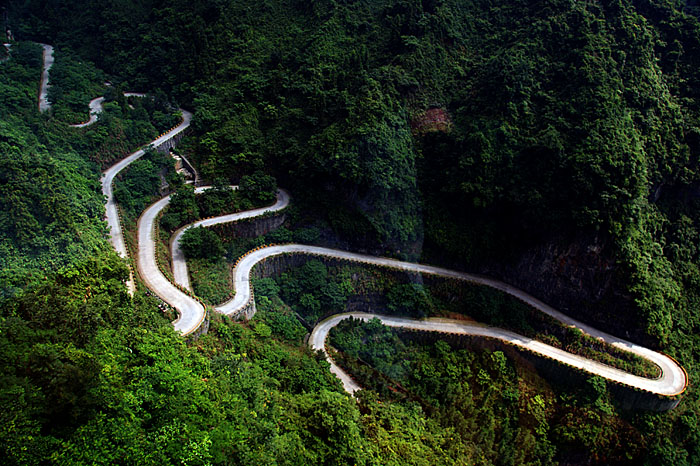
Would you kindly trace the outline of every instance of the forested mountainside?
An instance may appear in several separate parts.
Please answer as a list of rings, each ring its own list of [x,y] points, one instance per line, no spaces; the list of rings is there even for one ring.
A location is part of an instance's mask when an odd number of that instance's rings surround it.
[[[5,456],[14,464],[62,463],[215,464],[523,464],[693,464],[700,455],[698,378],[700,307],[700,9],[695,1],[648,0],[644,1],[331,0],[101,1],[9,0],[6,20],[16,39],[8,60],[0,63],[0,212],[2,399],[9,408],[0,415]],[[688,371],[691,385],[677,409],[661,414],[622,411],[600,380],[591,378],[583,388],[551,386],[535,397],[545,382],[499,352],[451,353],[441,344],[407,342],[376,327],[340,329],[347,353],[406,385],[407,397],[390,394],[396,385],[366,391],[358,404],[344,395],[322,360],[305,349],[297,319],[305,305],[346,306],[349,298],[330,300],[326,283],[263,285],[266,312],[246,326],[215,318],[210,334],[188,345],[173,333],[154,300],[139,290],[132,300],[119,285],[129,272],[105,242],[99,171],[172,125],[176,104],[195,112],[190,134],[181,146],[204,179],[234,181],[262,170],[293,194],[296,220],[308,214],[316,243],[483,273],[506,280],[585,322],[675,356]],[[57,49],[50,113],[39,114],[35,104],[42,64],[40,47],[27,41],[50,43]],[[389,346],[407,351],[424,372],[415,375],[376,363]],[[95,127],[80,130],[66,126],[87,117],[87,101],[106,91],[111,101]],[[436,369],[448,364],[471,367],[463,381]],[[118,97],[126,90],[152,93],[145,102]],[[431,398],[430,374],[450,385]],[[499,397],[486,399],[480,390],[491,380]],[[464,413],[485,421],[476,436]],[[374,342],[361,355],[351,338]],[[160,194],[157,187],[143,195],[149,200]],[[107,77],[119,92],[103,87]],[[452,449],[456,437],[468,446]]]

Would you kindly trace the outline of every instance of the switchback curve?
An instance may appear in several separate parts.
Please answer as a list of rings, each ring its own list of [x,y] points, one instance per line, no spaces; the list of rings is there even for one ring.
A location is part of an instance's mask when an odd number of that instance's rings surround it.
[[[554,359],[559,362],[618,383],[664,396],[675,396],[683,392],[686,386],[685,372],[674,360],[666,356],[635,345],[625,347],[626,350],[643,357],[659,366],[661,370],[661,377],[654,379],[636,376],[621,370],[560,349],[504,329],[453,319],[435,318],[416,319],[357,312],[337,314],[322,321],[314,328],[309,339],[309,343],[313,349],[323,351],[331,366],[331,371],[339,377],[347,391],[352,394],[361,388],[353,379],[332,361],[325,349],[325,341],[330,330],[344,320],[350,318],[366,321],[377,317],[385,326],[415,330],[492,338],[536,354]]]
[[[133,162],[141,157],[145,154],[145,149],[139,149],[113,165],[103,172],[101,182],[103,195],[105,196],[105,219],[108,224],[110,236],[110,241],[114,248],[121,257],[127,258],[128,254],[122,232],[118,209],[113,192],[113,181],[116,175]],[[190,125],[192,114],[184,109],[180,109],[182,116],[182,120],[179,125],[167,132],[162,134],[149,144],[156,148],[186,130]],[[132,295],[135,290],[135,284],[131,276],[127,285]]]
[[[106,198],[106,217],[109,227],[112,245],[122,257],[127,257],[127,252],[120,225],[118,211],[116,202],[114,198],[112,185],[115,176],[130,164],[144,155],[145,149],[139,149],[113,165],[103,172],[101,181],[103,194]],[[151,146],[157,147],[171,139],[189,127],[192,118],[192,114],[186,110],[180,109],[182,113],[182,120],[178,126],[160,136],[150,143]]]
[[[417,273],[427,274],[460,280],[490,287],[511,295],[568,326],[575,327],[595,338],[651,361],[661,369],[661,376],[656,379],[639,377],[580,356],[571,354],[541,342],[498,328],[472,324],[456,320],[434,318],[421,320],[358,313],[335,315],[318,324],[311,334],[310,343],[315,349],[324,349],[325,338],[329,330],[340,321],[351,316],[366,319],[377,317],[387,325],[427,331],[434,331],[496,338],[531,352],[545,356],[588,372],[625,385],[669,397],[678,395],[685,390],[687,383],[687,374],[672,358],[598,330],[566,315],[519,289],[501,281],[477,275],[426,265],[314,246],[293,244],[263,247],[252,251],[239,260],[233,272],[234,298],[216,307],[217,311],[227,315],[238,316],[244,313],[249,316],[255,311],[250,276],[255,265],[271,257],[289,254],[300,254],[320,256]],[[186,263],[178,247],[177,252],[173,254],[179,285],[189,288]],[[332,365],[334,373],[340,376],[347,390],[352,393],[357,389],[357,385],[328,358]],[[231,221],[231,215],[198,222],[194,225],[208,226]],[[178,245],[179,237],[170,244]],[[249,219],[253,211],[244,216]]]
[[[622,384],[664,396],[675,396],[683,392],[687,384],[687,376],[680,365],[667,356],[606,333],[573,319],[512,285],[487,277],[426,265],[314,246],[295,244],[264,247],[253,251],[241,259],[234,270],[234,285],[236,294],[233,299],[215,308],[226,315],[237,315],[253,300],[250,276],[254,266],[268,258],[285,254],[302,254],[326,257],[399,270],[461,280],[467,282],[490,287],[510,295],[563,323],[611,345],[649,360],[661,368],[661,376],[657,379],[650,379],[633,375],[564,351],[506,330],[480,325],[466,324],[462,321],[441,319],[416,320],[382,316],[375,316],[393,325],[430,331],[439,331],[497,338],[532,352],[543,355]],[[318,325],[313,334],[324,335],[337,321],[351,315],[332,316]],[[312,337],[312,344],[320,349],[319,342]]]
[[[102,112],[104,108],[103,106],[105,98],[103,97],[97,97],[99,98],[92,99],[89,103],[89,119],[83,123],[73,124],[69,125],[72,127],[80,128],[88,126],[94,124],[97,120],[98,114]],[[146,93],[126,92],[123,95],[126,97],[145,97]]]
[[[138,258],[137,262],[139,274],[146,285],[150,289],[166,302],[178,311],[179,316],[173,323],[175,330],[187,335],[197,330],[202,324],[206,316],[205,306],[198,300],[182,291],[167,279],[158,266],[156,255],[155,227],[161,211],[169,204],[171,196],[169,195],[154,203],[143,212],[138,221]]]
[[[287,192],[280,189],[277,193],[277,198],[275,203],[267,207],[200,220],[179,229],[173,236],[171,243],[171,251],[173,275],[175,283],[191,291],[192,289],[189,278],[186,260],[180,246],[182,234],[189,229],[195,227],[207,227],[219,224],[234,222],[245,219],[258,217],[267,213],[276,212],[281,210],[287,207],[289,203],[289,196]],[[238,189],[238,186],[232,186],[233,189]]]
[[[114,198],[112,185],[115,176],[130,164],[145,154],[145,149],[139,149],[113,165],[104,171],[101,179],[102,191],[105,198],[105,219],[108,224],[110,243],[121,257],[127,258],[128,254],[121,227],[118,208]],[[51,105],[47,98],[49,71],[54,62],[52,45],[40,44],[43,48],[43,66],[39,100],[39,110],[43,112],[49,109]],[[182,120],[177,126],[162,134],[148,145],[156,148],[183,132],[189,127],[193,114],[183,109],[179,109],[182,115]],[[97,119],[97,114],[103,110],[104,97],[92,99],[89,105],[90,109],[90,118],[87,122],[70,126],[81,127],[93,124]],[[126,285],[132,295],[135,290],[135,285],[132,276]],[[143,97],[145,94],[133,92],[127,92],[125,96]]]
[[[202,323],[206,315],[206,309],[202,303],[185,292],[176,285],[170,282],[159,268],[156,257],[156,246],[155,229],[159,214],[169,203],[171,196],[166,196],[146,209],[139,219],[138,224],[138,268],[140,276],[148,287],[162,299],[176,309],[180,316],[173,323],[175,329],[184,335],[188,335],[196,331]],[[276,202],[270,206],[198,221],[184,227],[177,231],[171,244],[175,247],[172,254],[174,259],[173,268],[173,273],[179,286],[185,288],[182,283],[189,285],[189,281],[184,256],[179,246],[181,236],[187,229],[197,226],[211,226],[218,223],[226,223],[259,216],[285,208],[289,202],[289,196],[285,191],[279,190]],[[195,193],[201,193],[210,187],[195,188]]]

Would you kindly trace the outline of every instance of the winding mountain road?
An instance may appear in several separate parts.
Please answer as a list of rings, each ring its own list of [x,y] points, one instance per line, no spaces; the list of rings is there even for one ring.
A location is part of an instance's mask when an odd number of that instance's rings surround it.
[[[303,254],[321,256],[394,269],[456,279],[480,285],[485,285],[513,296],[540,311],[569,326],[575,327],[595,338],[649,360],[660,367],[662,374],[659,379],[650,379],[633,375],[576,355],[571,354],[554,347],[502,329],[480,325],[467,324],[463,321],[443,319],[432,319],[418,320],[358,313],[333,316],[321,323],[313,330],[310,342],[315,349],[322,349],[328,330],[342,319],[354,316],[365,319],[378,316],[386,325],[423,330],[491,337],[502,340],[538,354],[544,355],[613,381],[661,395],[672,396],[682,393],[687,385],[687,378],[683,369],[671,358],[620,338],[613,336],[582,323],[560,312],[516,287],[497,280],[477,275],[426,265],[320,247],[296,244],[264,247],[248,254],[238,264],[234,271],[235,297],[215,309],[227,315],[236,315],[251,301],[252,295],[249,283],[251,271],[256,264],[270,257],[285,254]],[[351,384],[345,387],[351,389]]]
[[[156,258],[156,251],[155,224],[161,211],[169,204],[171,196],[166,196],[146,209],[139,219],[138,226],[138,269],[140,275],[148,287],[162,299],[179,311],[179,317],[173,324],[176,330],[187,336],[197,330],[203,321],[206,311],[201,303],[184,292],[168,280],[159,269]],[[289,202],[289,196],[284,190],[278,190],[276,202],[270,206],[198,221],[179,229],[174,235],[171,243],[173,262],[173,275],[177,284],[187,289],[191,288],[189,280],[186,262],[180,246],[180,241],[183,233],[190,228],[200,226],[210,226],[221,223],[226,223],[259,216],[285,208]],[[200,187],[195,189],[196,194],[204,192],[208,187]]]
[[[352,313],[335,315],[318,324],[312,333],[309,342],[314,349],[325,351],[325,341],[328,331],[343,319],[354,317],[366,320],[377,316],[385,325],[420,330],[489,337],[501,340],[537,354],[549,357],[607,379],[664,396],[674,396],[683,392],[687,384],[687,377],[683,369],[672,359],[664,355],[593,328],[566,315],[512,285],[487,277],[426,265],[314,246],[295,244],[263,247],[250,252],[239,261],[233,272],[233,279],[235,294],[232,299],[216,307],[217,311],[227,315],[238,315],[253,300],[250,282],[251,273],[255,265],[268,258],[285,254],[302,254],[320,256],[400,270],[456,279],[493,288],[511,295],[568,326],[576,327],[585,333],[621,349],[645,358],[661,368],[661,376],[657,379],[650,379],[633,375],[628,373],[503,329],[448,319],[426,319],[420,320],[360,313]],[[174,269],[177,273],[176,283],[189,288],[186,263],[179,247],[179,235],[172,241]],[[352,393],[360,387],[329,358],[333,372],[340,378],[348,392]],[[194,225],[209,226],[230,221],[234,218],[251,218],[251,212],[198,221]],[[288,204],[288,196],[274,204],[280,209]]]
[[[498,339],[531,352],[545,356],[607,379],[663,396],[673,397],[682,393],[688,384],[686,372],[672,358],[608,334],[573,319],[521,290],[503,282],[482,276],[426,265],[314,246],[295,244],[264,247],[251,251],[240,260],[233,271],[234,297],[216,308],[219,312],[229,315],[238,315],[254,304],[250,278],[254,266],[267,258],[287,254],[301,254],[326,257],[377,266],[456,279],[494,288],[517,298],[566,325],[574,327],[598,339],[647,359],[660,367],[661,375],[657,380],[640,377],[559,349],[503,329],[442,318],[415,319],[362,313],[345,313],[332,316],[319,323],[312,332],[308,343],[315,349],[325,351],[325,341],[330,330],[342,320],[352,317],[364,320],[378,318],[387,326],[427,331],[479,336]],[[206,316],[206,310],[200,301],[188,295],[167,279],[159,269],[156,260],[156,242],[153,236],[158,215],[171,199],[167,196],[148,207],[138,220],[138,270],[146,285],[160,297],[179,311],[179,317],[173,324],[176,330],[186,335],[198,330]],[[180,247],[181,236],[188,228],[226,223],[259,216],[285,208],[289,202],[288,193],[279,190],[275,204],[264,208],[198,221],[179,230],[171,241],[174,279],[179,286],[190,289],[187,266]],[[112,245],[123,258],[127,253],[112,187],[114,177],[131,163],[146,153],[141,149],[129,155],[105,171],[102,178],[102,190],[106,200],[106,217],[109,227]],[[39,102],[40,112],[51,107],[46,97],[48,85],[48,73],[53,61],[53,47],[42,44],[44,65]],[[183,121],[176,127],[150,143],[157,147],[184,131],[190,124],[192,113],[182,110]],[[349,394],[361,388],[325,354],[332,370],[341,380]],[[90,102],[90,121],[72,126],[83,127],[95,122],[103,104],[103,97]],[[207,188],[198,188],[198,193]],[[133,291],[133,280],[129,287]],[[136,97],[142,94],[130,93]]]
[[[361,388],[353,379],[332,361],[325,349],[325,341],[330,330],[340,322],[351,317],[365,321],[377,317],[385,326],[425,331],[494,338],[539,355],[550,357],[560,362],[619,383],[651,392],[659,395],[674,396],[683,392],[687,383],[685,373],[674,360],[663,355],[632,344],[624,347],[626,350],[650,360],[661,368],[661,377],[653,379],[636,376],[621,370],[551,346],[536,340],[499,328],[470,323],[453,319],[437,318],[415,319],[364,313],[344,313],[332,316],[319,323],[313,330],[308,342],[314,349],[323,351],[331,365],[331,371],[339,377],[347,391],[352,394]]]
[[[113,181],[116,175],[130,164],[144,155],[146,149],[140,149],[121,160],[106,170],[103,174],[101,181],[103,194],[106,199],[106,213],[105,218],[108,224],[110,233],[110,240],[114,248],[122,257],[126,258],[128,254],[122,232],[117,205],[113,192]],[[188,128],[191,122],[192,114],[184,109],[180,109],[182,113],[182,120],[180,124],[168,132],[162,135],[150,143],[153,147],[157,147],[171,139]],[[133,294],[134,287],[133,280],[130,280],[129,287]]]
[[[275,203],[267,207],[200,220],[184,227],[175,232],[171,241],[171,250],[173,277],[177,284],[191,291],[192,289],[189,278],[186,260],[180,246],[181,236],[189,229],[195,227],[207,227],[219,224],[235,222],[240,220],[257,217],[269,213],[279,211],[287,207],[289,203],[289,196],[287,192],[283,190],[277,191],[277,199]],[[238,186],[232,186],[233,189],[238,189]]]
[[[81,123],[75,124],[71,124],[70,126],[79,128],[88,126],[94,124],[97,120],[98,114],[103,111],[104,97],[100,97],[93,99],[89,102],[89,106],[90,116],[88,121]],[[126,92],[124,94],[125,97],[145,97],[146,93]]]
[[[106,201],[105,206],[106,213],[105,218],[108,224],[110,238],[110,242],[119,255],[124,258],[128,258],[128,253],[122,232],[117,205],[113,193],[113,181],[115,176],[130,164],[145,154],[145,149],[139,149],[113,165],[104,171],[101,179],[102,191]],[[43,48],[43,67],[40,91],[39,106],[40,111],[48,110],[51,105],[47,98],[48,81],[49,71],[54,62],[52,45],[40,44]],[[182,116],[180,124],[152,141],[150,145],[157,148],[188,128],[191,122],[192,114],[184,109],[180,109]],[[86,122],[69,126],[83,127],[96,123],[98,114],[103,111],[104,97],[99,97],[90,101],[89,105],[90,111],[90,119]],[[135,291],[135,284],[132,276],[126,284],[132,296]],[[144,93],[126,92],[124,97],[145,97]]]

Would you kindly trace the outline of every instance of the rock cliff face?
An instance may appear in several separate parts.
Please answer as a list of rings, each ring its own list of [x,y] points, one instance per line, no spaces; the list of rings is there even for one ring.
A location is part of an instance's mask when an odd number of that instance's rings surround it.
[[[582,234],[572,239],[555,238],[544,244],[531,248],[510,264],[490,265],[484,268],[479,272],[499,278],[524,290],[571,316],[618,336],[643,344],[653,344],[643,333],[643,321],[639,318],[632,297],[626,294],[620,279],[619,268],[611,252],[612,248],[597,236]]]
[[[279,227],[283,224],[286,218],[286,214],[282,213],[277,213],[266,217],[240,220],[236,222],[220,224],[215,225],[210,228],[217,232],[224,238],[242,237],[247,238],[262,236]]]

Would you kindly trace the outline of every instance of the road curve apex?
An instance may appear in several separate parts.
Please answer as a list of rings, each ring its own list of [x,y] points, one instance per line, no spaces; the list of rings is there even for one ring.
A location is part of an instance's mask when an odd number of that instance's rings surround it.
[[[464,334],[497,338],[538,354],[551,357],[560,362],[629,386],[644,389],[662,396],[675,396],[681,394],[687,386],[687,377],[682,367],[672,359],[662,354],[594,329],[566,316],[562,319],[563,314],[521,290],[503,282],[474,274],[465,273],[433,266],[321,247],[298,244],[289,244],[278,246],[269,246],[255,250],[243,257],[233,271],[234,297],[215,309],[227,315],[236,315],[244,310],[253,297],[250,285],[250,276],[255,265],[271,257],[289,253],[314,255],[337,259],[342,259],[411,272],[429,274],[488,286],[500,290],[529,304],[536,309],[568,325],[572,325],[586,330],[589,334],[623,350],[633,353],[654,363],[661,369],[661,377],[654,379],[639,377],[611,367],[502,329],[491,328],[485,335],[483,330],[484,326],[468,326],[458,321],[451,321],[449,325],[432,325],[410,323],[411,327],[420,330],[454,332],[460,334]],[[409,325],[404,319],[402,323]]]

